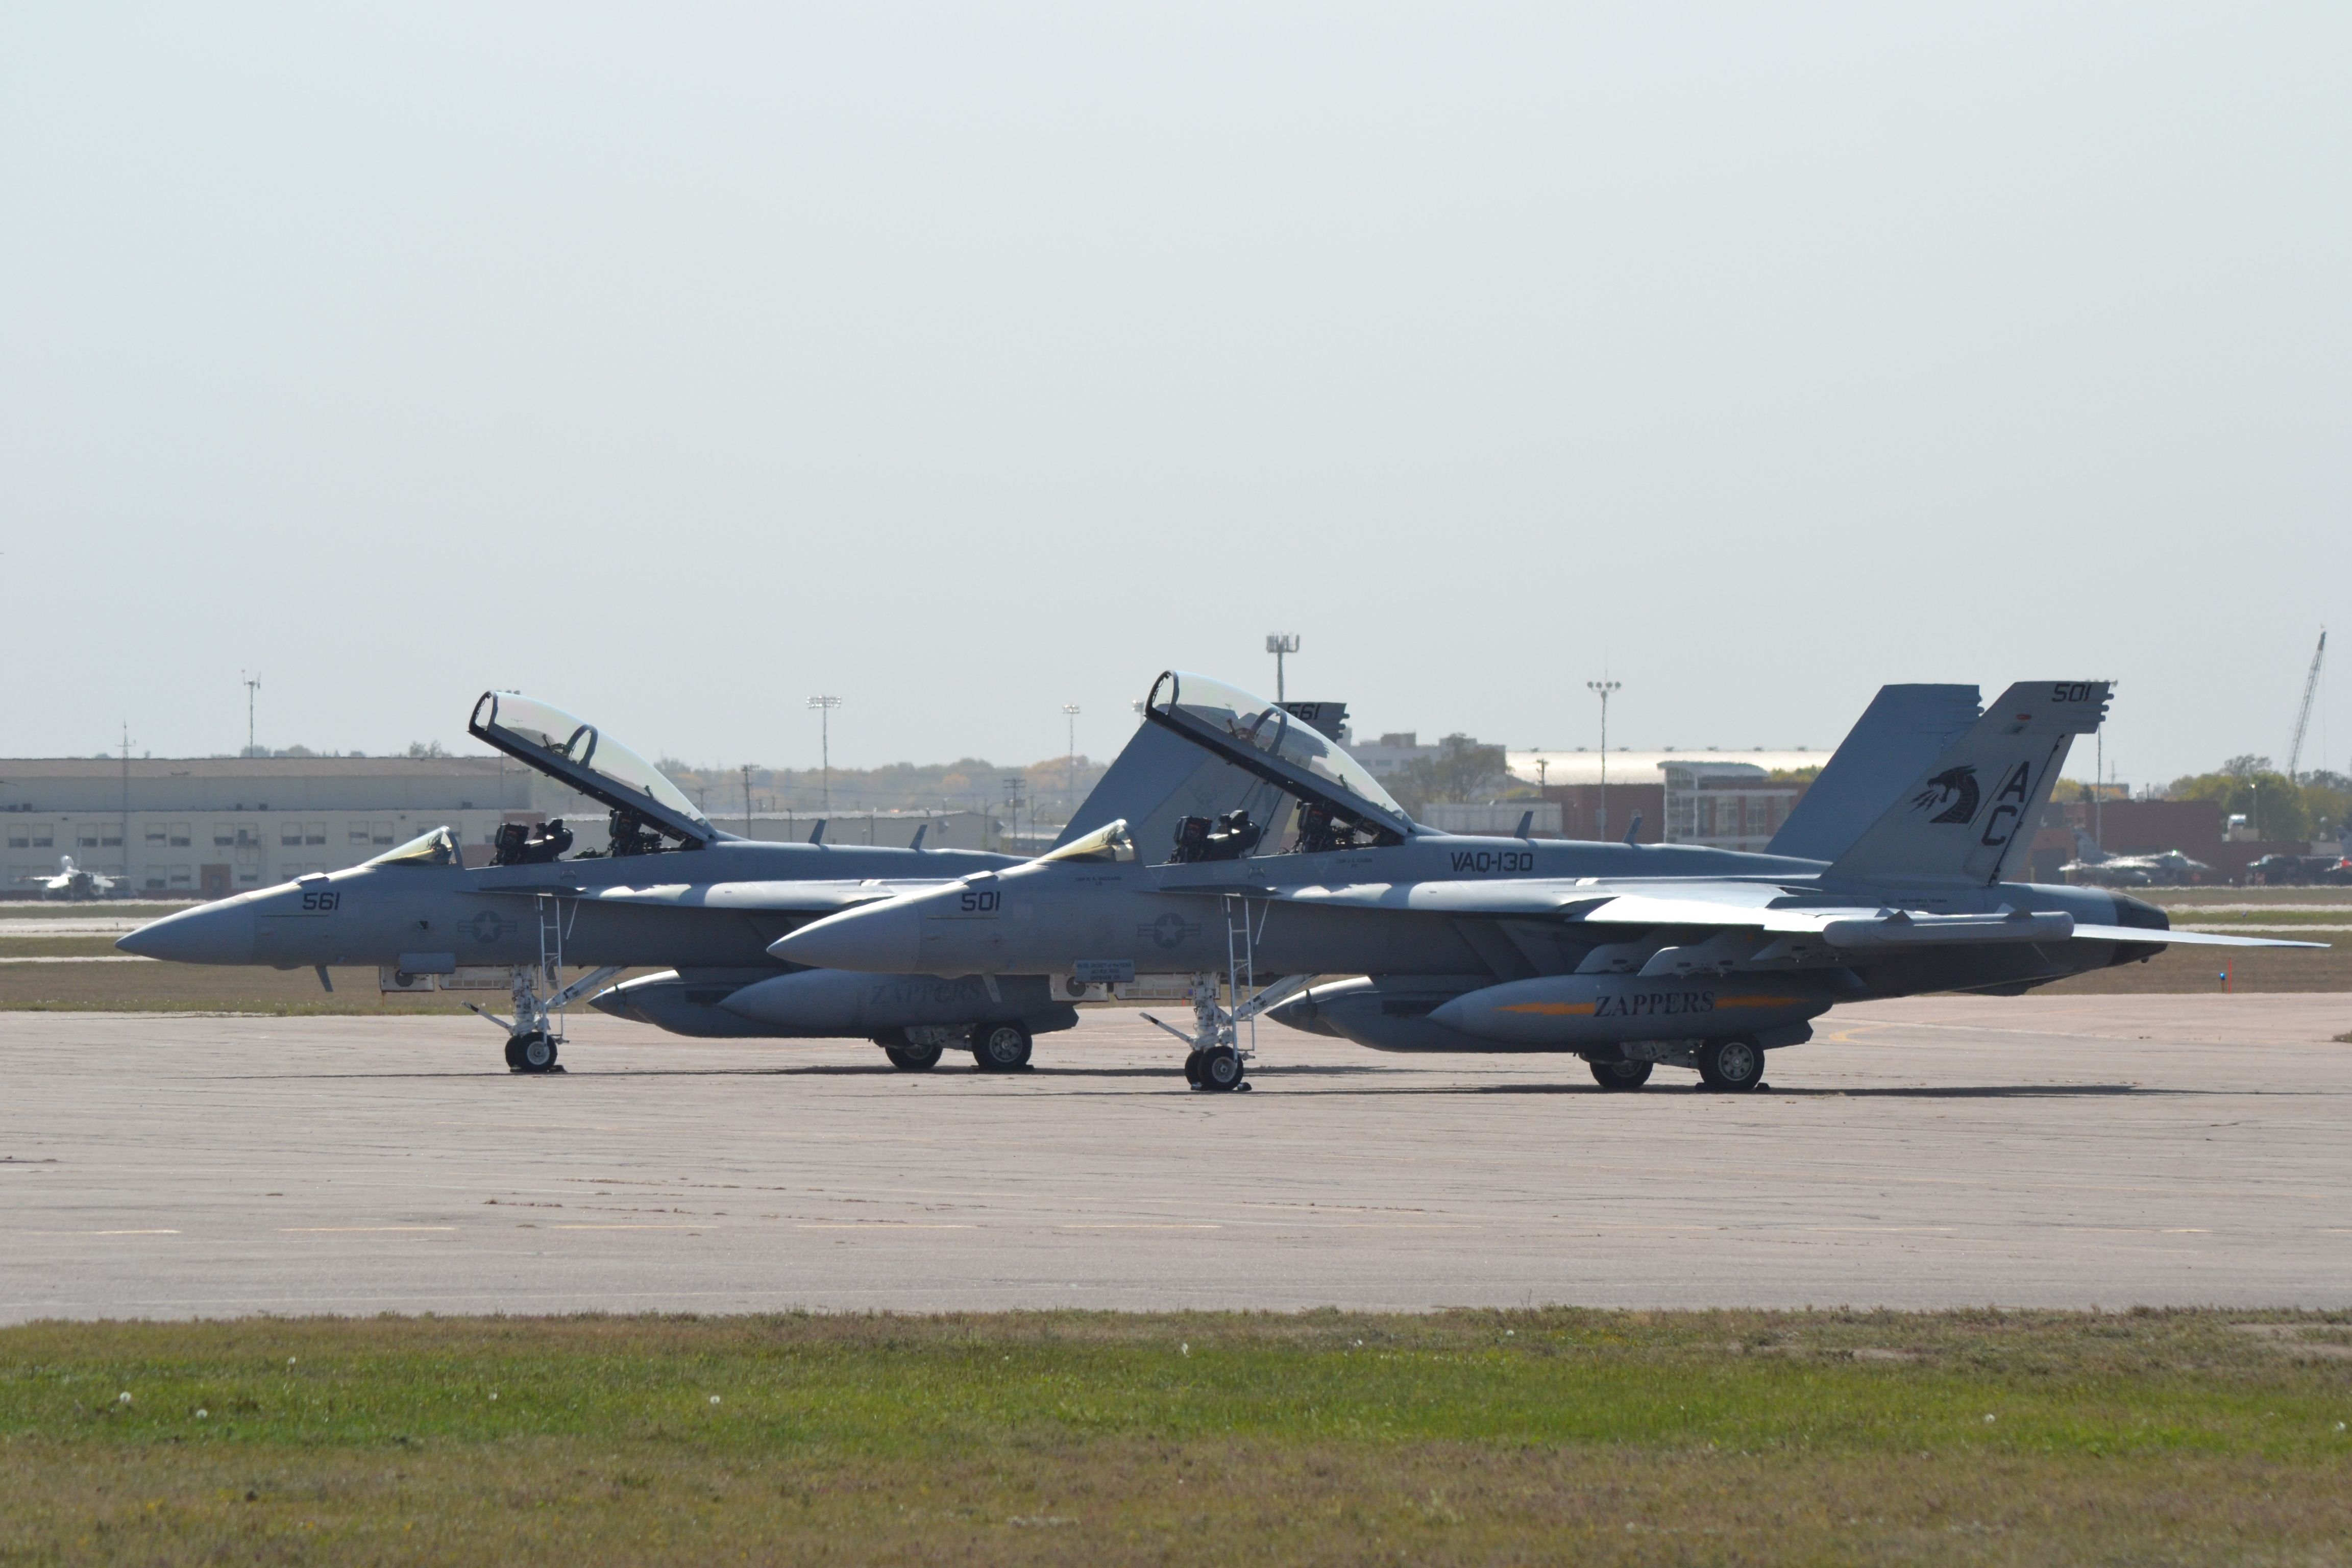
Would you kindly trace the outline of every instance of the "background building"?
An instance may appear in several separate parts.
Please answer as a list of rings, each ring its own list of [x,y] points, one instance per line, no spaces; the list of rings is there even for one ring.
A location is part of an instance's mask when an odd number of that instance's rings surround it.
[[[584,844],[604,838],[606,809],[504,758],[445,757],[0,759],[0,895],[26,896],[35,877],[54,875],[60,855],[100,874],[125,879],[117,893],[210,898],[360,863],[436,826],[449,826],[475,861],[485,860],[500,823],[562,816],[573,821]]]

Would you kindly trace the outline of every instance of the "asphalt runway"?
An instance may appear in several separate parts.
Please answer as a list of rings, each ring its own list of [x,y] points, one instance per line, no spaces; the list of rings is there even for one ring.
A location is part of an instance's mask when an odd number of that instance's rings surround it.
[[[1026,1074],[895,1073],[864,1043],[698,1043],[577,1012],[562,1077],[508,1075],[494,1030],[471,1020],[0,1014],[0,1319],[321,1313],[850,1309],[1429,1307],[1452,1304],[1865,1306],[2212,1304],[2352,1307],[2352,997],[2324,994],[1916,1000],[1840,1010],[1813,1044],[1774,1054],[1769,1094],[1696,1094],[1681,1073],[1637,1095],[1603,1094],[1569,1057],[1384,1057],[1268,1026],[1253,1094],[1187,1093],[1170,1042],[1129,1013],[1091,1013],[1078,1030],[1044,1038]]]

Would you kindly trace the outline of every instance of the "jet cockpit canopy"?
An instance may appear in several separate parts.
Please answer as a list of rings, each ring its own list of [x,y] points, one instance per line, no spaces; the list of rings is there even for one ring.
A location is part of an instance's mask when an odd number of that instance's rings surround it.
[[[436,826],[404,844],[369,859],[364,864],[371,867],[399,865],[424,867],[463,867],[463,856],[454,836],[446,826]]]
[[[471,734],[552,778],[696,849],[722,836],[671,781],[639,754],[561,708],[514,692],[489,691],[479,699],[467,726]]]
[[[1322,837],[1313,824],[1335,818],[1393,840],[1412,833],[1412,819],[1367,769],[1332,740],[1277,705],[1235,687],[1191,672],[1167,671],[1158,679],[1145,705],[1146,715],[1300,799],[1306,806],[1301,824],[1303,838]]]

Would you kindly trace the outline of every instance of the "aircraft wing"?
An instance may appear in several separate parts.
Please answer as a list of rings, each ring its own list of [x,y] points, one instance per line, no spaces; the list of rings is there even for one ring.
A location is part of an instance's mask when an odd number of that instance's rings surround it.
[[[591,889],[574,884],[520,886],[478,889],[492,896],[570,898],[594,903],[751,912],[828,914],[937,885],[932,880],[912,883],[776,880],[706,883],[672,883]]]
[[[1312,886],[1280,889],[1229,884],[1170,885],[1160,890],[1185,894],[1241,896],[1309,906],[1385,910],[1502,919],[1547,919],[1577,925],[1755,931],[1769,935],[1815,939],[1823,947],[1850,951],[1996,942],[2084,941],[2238,947],[2324,947],[2328,944],[2220,933],[2080,923],[2065,913],[1927,914],[1874,904],[1793,904],[1777,885],[1723,884],[1676,893],[1621,892],[1586,882],[1527,879]]]

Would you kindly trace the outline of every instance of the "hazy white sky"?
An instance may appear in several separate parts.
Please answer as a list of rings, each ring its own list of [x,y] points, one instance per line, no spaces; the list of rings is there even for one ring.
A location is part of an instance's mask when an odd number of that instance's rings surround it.
[[[1292,693],[1351,700],[1361,729],[1464,730],[1517,745],[1590,742],[1602,662],[1623,682],[1611,738],[1634,746],[1832,743],[1882,680],[2117,678],[2109,758],[2134,781],[2284,748],[2312,641],[2352,582],[2352,9],[2337,6],[1568,7],[448,6],[13,5],[0,11],[0,754],[93,752],[130,731],[158,755],[243,743],[242,668],[262,671],[261,740],[373,751],[459,736],[478,689],[512,685],[585,711],[647,752],[794,766],[816,760],[811,691],[838,692],[837,762],[1055,753],[1079,701],[1082,749],[1115,750],[1152,674],[1171,663],[1271,689],[1266,631],[1300,633]],[[2332,683],[2329,764],[2352,749],[2352,669]]]

